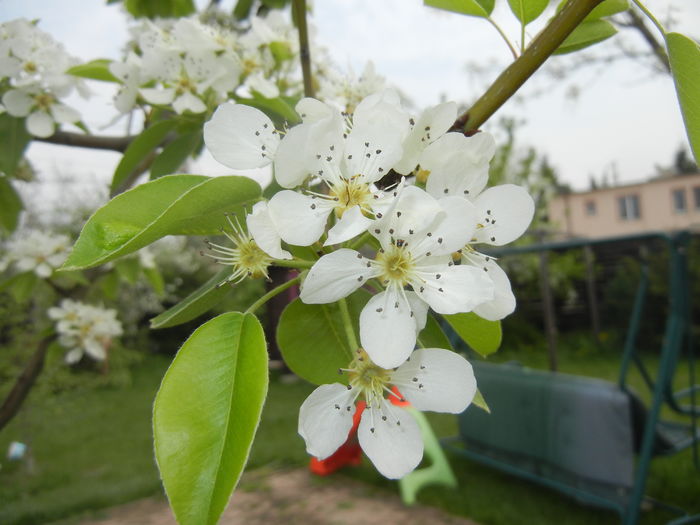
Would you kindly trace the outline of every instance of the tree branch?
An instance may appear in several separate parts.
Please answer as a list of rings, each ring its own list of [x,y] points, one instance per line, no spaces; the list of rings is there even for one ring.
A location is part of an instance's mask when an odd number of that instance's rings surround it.
[[[306,0],[293,0],[292,7],[297,24],[300,47],[300,58],[302,70],[304,86],[304,93],[306,97],[314,97],[314,90],[311,69],[311,59],[306,16]]]
[[[36,350],[20,375],[17,379],[14,386],[5,399],[0,409],[0,431],[12,420],[22,405],[38,377],[43,369],[45,357],[49,346],[55,338],[55,335],[51,335],[42,339],[39,343]]]
[[[48,143],[94,149],[99,149],[112,150],[120,152],[124,152],[134,137],[130,136],[106,136],[88,135],[62,131],[58,131],[52,136],[45,138],[35,137],[35,140]]]
[[[655,55],[663,66],[666,72],[670,73],[671,69],[668,56],[665,50],[665,46],[657,40],[645,23],[644,19],[638,14],[634,8],[630,8],[626,13],[629,21],[625,25],[625,27],[636,29],[648,44]]]
[[[467,135],[473,135],[526,81],[553,53],[566,38],[579,24],[602,0],[570,0],[565,6],[533,40],[521,56],[505,69],[486,91],[464,114],[459,117],[451,129],[455,131],[462,131]]]

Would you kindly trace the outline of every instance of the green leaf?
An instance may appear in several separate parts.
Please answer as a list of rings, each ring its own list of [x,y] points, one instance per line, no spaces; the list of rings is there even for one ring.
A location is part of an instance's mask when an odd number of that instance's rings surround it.
[[[481,392],[477,389],[475,396],[472,401],[474,405],[483,410],[489,414],[491,414],[491,411],[483,396]]]
[[[166,492],[177,520],[182,525],[216,524],[245,466],[258,425],[268,386],[268,359],[265,338],[261,325],[253,315],[231,312],[219,316],[200,326],[182,346],[165,375],[155,400],[153,416],[155,455]]]
[[[141,273],[141,267],[138,259],[134,257],[121,259],[115,263],[115,269],[118,275],[124,280],[133,285],[137,282]]]
[[[10,233],[14,231],[17,227],[20,214],[23,208],[22,200],[7,177],[0,175],[0,229]]]
[[[418,344],[423,348],[439,348],[453,350],[453,348],[448,338],[443,331],[439,323],[432,315],[428,314],[425,328],[421,332],[418,337]]]
[[[112,193],[118,190],[124,182],[147,156],[158,148],[168,134],[177,124],[177,120],[171,119],[158,122],[147,128],[130,143],[115,171],[110,188]]]
[[[309,382],[317,385],[336,382],[345,382],[345,376],[338,374],[338,368],[346,368],[352,360],[357,349],[349,347],[345,330],[337,303],[321,304],[305,304],[300,299],[296,299],[285,308],[279,320],[276,337],[279,348],[286,363],[293,372]],[[369,297],[370,293],[360,290],[347,299],[348,307],[354,325],[355,333],[359,334],[359,313]]]
[[[276,64],[279,66],[284,62],[290,60],[294,58],[294,54],[291,49],[289,45],[285,42],[271,42],[269,45],[270,52],[271,52]]]
[[[461,338],[465,342],[476,352],[485,357],[497,351],[501,343],[502,335],[500,321],[488,321],[471,312],[449,315],[444,315],[443,317]]]
[[[557,55],[565,54],[580,50],[605,40],[617,33],[617,29],[609,22],[605,20],[595,20],[591,21],[584,21],[570,34],[554,53]]]
[[[250,206],[259,199],[261,191],[259,185],[250,178],[239,176],[227,176],[211,178],[197,175],[171,175],[138,186],[114,198],[94,213],[85,225],[73,249],[62,269],[75,270],[96,266],[135,251],[167,235],[205,235],[216,234],[227,224],[224,213],[242,213],[245,207]]]
[[[604,17],[608,17],[621,12],[628,10],[630,7],[628,0],[606,0],[594,8],[586,17],[583,21],[597,20]]]
[[[511,10],[516,17],[522,24],[526,25],[538,18],[549,4],[549,0],[507,0]]]
[[[472,16],[487,18],[493,10],[495,4],[495,0],[424,0],[424,5],[457,13]]]
[[[264,112],[273,120],[277,122],[285,121],[291,124],[295,124],[301,121],[294,108],[288,101],[280,97],[270,99],[263,97],[256,93],[252,98],[235,97],[238,103],[245,104],[258,109]]]
[[[696,162],[700,163],[700,45],[684,35],[677,33],[667,33],[665,37],[673,77],[689,142]]]
[[[174,326],[187,322],[210,310],[214,306],[232,289],[228,286],[217,286],[221,283],[231,274],[231,268],[224,268],[181,301],[169,309],[150,320],[151,328],[156,329]]]
[[[149,283],[155,292],[159,296],[163,296],[165,292],[165,283],[162,275],[158,268],[143,268],[143,273]]]
[[[27,131],[25,125],[25,120],[13,117],[6,113],[0,115],[0,142],[0,172],[4,172],[8,177],[14,175],[25,150],[32,137]]]
[[[142,17],[153,18],[170,18],[187,16],[197,11],[193,0],[124,0],[124,5],[128,12],[136,18]]]
[[[252,10],[253,0],[238,0],[233,10],[233,14],[236,19],[241,20],[247,18],[250,14],[251,8]]]
[[[100,291],[106,298],[114,300],[117,296],[119,290],[120,282],[119,276],[116,271],[112,271],[101,278],[99,282]]]
[[[150,179],[152,180],[167,174],[177,173],[187,159],[197,148],[201,141],[201,132],[196,132],[183,134],[164,147],[160,154],[156,157],[151,167],[150,174]]]
[[[89,62],[72,67],[65,72],[68,74],[84,78],[109,82],[121,82],[109,71],[109,66],[112,61],[108,59],[96,59]]]
[[[32,295],[36,286],[39,282],[38,276],[32,271],[29,271],[17,274],[1,283],[0,286],[0,291],[7,291],[12,295],[16,302],[21,304],[27,301]]]

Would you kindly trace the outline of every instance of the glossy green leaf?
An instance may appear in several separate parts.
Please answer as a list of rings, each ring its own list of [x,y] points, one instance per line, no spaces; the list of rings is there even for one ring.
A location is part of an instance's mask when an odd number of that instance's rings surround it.
[[[461,338],[465,342],[476,352],[485,357],[497,351],[501,343],[502,336],[501,325],[500,321],[488,321],[471,312],[449,315],[444,315],[443,317]]]
[[[172,131],[177,124],[176,120],[171,119],[158,122],[147,128],[130,143],[115,171],[110,188],[111,193],[117,191],[146,157],[157,149],[164,140],[168,133]]]
[[[268,355],[262,326],[253,315],[233,312],[218,316],[199,327],[181,347],[165,375],[155,400],[153,416],[155,455],[166,492],[178,523],[182,525],[213,525],[218,521],[245,466],[260,418],[268,386]]]
[[[167,235],[214,235],[227,224],[224,213],[242,213],[245,207],[251,207],[259,198],[261,190],[256,182],[246,177],[238,176],[228,176],[211,178],[197,175],[174,175],[162,177],[139,186],[114,198],[94,213],[85,225],[73,249],[62,269],[75,270],[99,265],[137,250]]]
[[[439,348],[453,350],[453,348],[447,336],[446,336],[439,323],[432,315],[428,314],[425,328],[420,333],[418,337],[418,345],[423,348]]]
[[[287,121],[290,125],[295,124],[301,121],[294,108],[288,101],[280,97],[271,99],[263,97],[259,95],[250,98],[236,97],[237,103],[245,104],[258,109],[267,114],[271,119],[277,123]]]
[[[21,304],[27,301],[32,295],[39,281],[38,276],[32,271],[26,271],[28,272],[19,273],[4,281],[0,285],[0,291],[7,291],[12,295],[16,302]]]
[[[165,292],[165,284],[163,276],[156,266],[155,268],[143,268],[143,273],[149,283],[155,292],[159,296],[163,296]]]
[[[584,21],[570,34],[554,53],[556,55],[566,54],[580,50],[605,40],[617,33],[617,29],[609,22],[605,20],[596,20],[592,21]]]
[[[493,10],[495,4],[495,0],[424,0],[424,5],[465,15],[487,18]]]
[[[189,321],[208,311],[222,300],[223,298],[231,289],[229,285],[219,286],[231,273],[231,269],[227,267],[221,270],[214,275],[207,281],[181,301],[172,307],[150,320],[151,328],[155,329],[175,326]]]
[[[516,17],[522,24],[526,25],[538,18],[549,4],[549,0],[507,0],[511,10]]]
[[[23,208],[23,204],[19,195],[7,177],[0,176],[0,230],[10,233],[14,231],[18,224],[20,214]]]
[[[9,176],[14,175],[23,156],[24,151],[33,137],[27,132],[24,119],[16,118],[6,113],[0,115],[0,148],[0,171]]]
[[[665,37],[673,77],[689,142],[696,162],[700,163],[700,45],[684,35],[677,33],[667,33]]]
[[[179,136],[166,146],[162,150],[155,159],[151,167],[150,176],[151,180],[162,176],[180,172],[183,165],[188,158],[197,148],[201,142],[203,135],[199,132],[187,133]]]
[[[323,304],[307,304],[297,298],[286,307],[281,316],[277,328],[277,342],[285,362],[294,373],[314,384],[321,384],[346,381],[345,376],[337,374],[339,368],[347,368],[354,356],[355,349],[349,347],[339,308],[337,303]],[[348,309],[353,320],[355,332],[359,335],[359,313],[369,298],[370,293],[360,290],[347,299]]]
[[[606,0],[594,8],[584,20],[590,21],[591,20],[597,20],[604,17],[608,17],[621,12],[628,10],[630,6],[628,0]]]
[[[97,59],[86,63],[71,67],[65,73],[84,78],[109,82],[119,82],[119,80],[110,72],[109,67],[112,61],[108,59]]]
[[[124,0],[125,7],[130,14],[136,18],[144,17],[151,18],[166,18],[183,17],[192,14],[197,10],[193,0]]]
[[[477,389],[475,396],[472,401],[473,404],[479,408],[490,414],[491,412],[490,408],[486,402],[481,392]]]

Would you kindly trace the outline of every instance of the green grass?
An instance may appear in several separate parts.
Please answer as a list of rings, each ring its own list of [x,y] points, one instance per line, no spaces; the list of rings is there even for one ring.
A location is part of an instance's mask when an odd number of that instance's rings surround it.
[[[130,385],[74,391],[43,401],[29,399],[25,409],[0,436],[0,451],[4,451],[11,440],[27,442],[32,449],[31,462],[11,463],[4,461],[0,476],[0,524],[39,524],[72,516],[70,523],[94,510],[162,492],[152,453],[150,416],[152,402],[169,359],[150,355],[135,368]],[[458,457],[450,458],[460,482],[459,489],[428,488],[419,494],[419,502],[440,507],[452,513],[470,517],[485,525],[540,524],[553,523],[566,525],[619,523],[615,513],[584,507],[560,494],[497,472]],[[308,461],[303,442],[296,434],[298,407],[313,388],[302,381],[286,384],[273,380],[248,468],[302,466]],[[656,497],[700,513],[700,475],[693,468],[690,450],[674,457],[655,460],[647,491]],[[618,355],[590,349],[583,346],[579,349],[569,346],[560,353],[560,367],[562,371],[615,380],[618,368]],[[384,489],[397,492],[397,483],[382,479],[366,460],[361,468],[346,471],[346,475],[365,481],[372,492]],[[519,360],[526,365],[547,368],[544,351],[526,350],[518,353],[500,352],[489,359],[495,361]],[[438,436],[457,435],[456,417],[429,413],[429,418]],[[663,523],[671,517],[668,513],[653,511],[645,514],[643,524]],[[243,486],[242,491],[256,488]]]

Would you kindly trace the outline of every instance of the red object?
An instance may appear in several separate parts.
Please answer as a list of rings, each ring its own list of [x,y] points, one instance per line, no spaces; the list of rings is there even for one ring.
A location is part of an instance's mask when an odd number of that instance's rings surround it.
[[[392,392],[397,395],[390,395],[388,399],[389,399],[392,404],[397,406],[404,407],[411,405],[403,396],[400,392],[396,386],[392,386]]]
[[[361,415],[365,408],[366,404],[363,400],[356,404],[356,410],[353,416],[353,425],[344,444],[339,447],[337,451],[326,459],[322,460],[312,457],[309,466],[310,470],[315,474],[322,476],[327,476],[347,465],[353,466],[357,466],[361,463],[362,457],[362,453],[361,448],[357,439],[357,429],[360,423]]]

